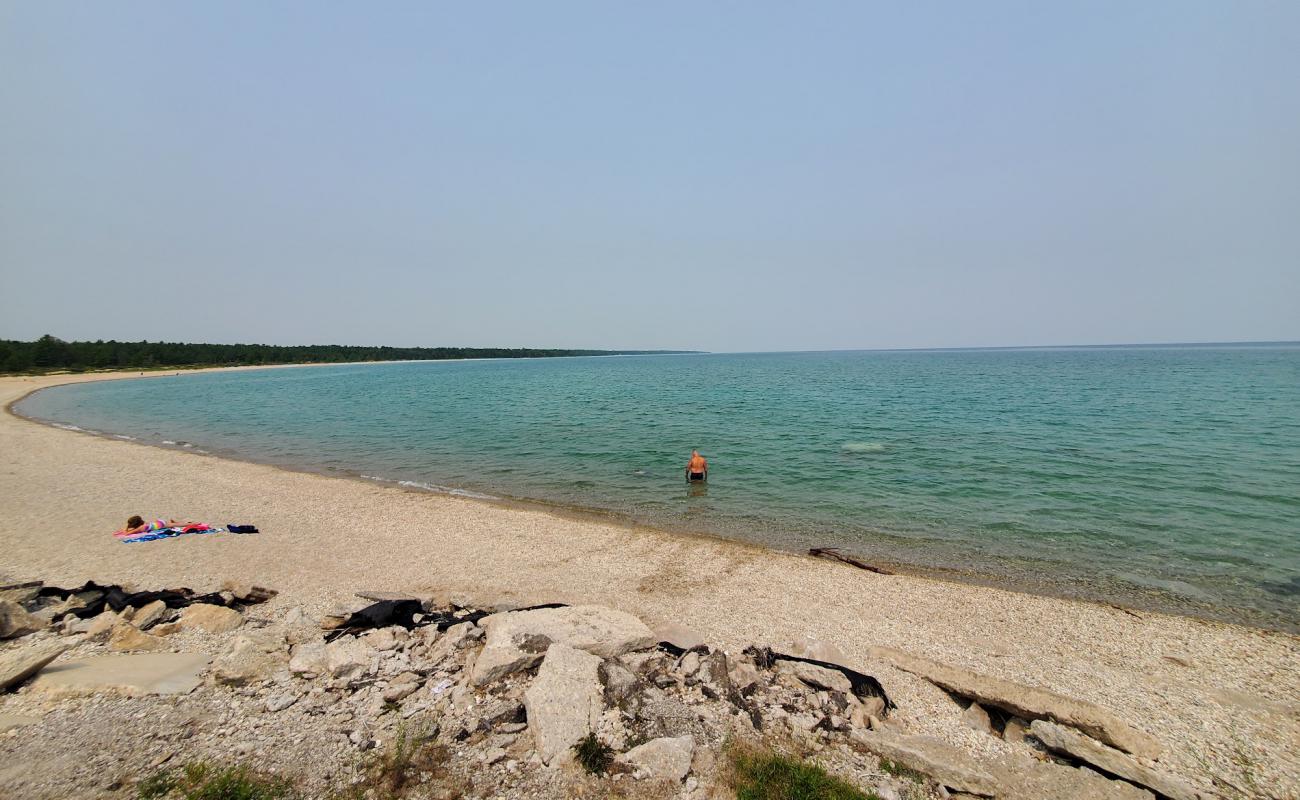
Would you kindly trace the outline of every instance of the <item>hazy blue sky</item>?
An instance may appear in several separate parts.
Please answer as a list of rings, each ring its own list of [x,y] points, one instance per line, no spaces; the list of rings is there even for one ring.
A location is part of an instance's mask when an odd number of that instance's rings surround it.
[[[1300,338],[1300,1],[923,3],[512,3],[0,2],[0,336],[421,345],[656,347],[749,350]]]

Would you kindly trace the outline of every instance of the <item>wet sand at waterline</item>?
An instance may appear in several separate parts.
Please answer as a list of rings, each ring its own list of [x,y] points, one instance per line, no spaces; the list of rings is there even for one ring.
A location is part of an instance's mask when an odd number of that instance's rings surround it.
[[[1300,638],[1283,633],[901,575],[875,575],[838,564],[738,543],[622,526],[362,481],[290,471],[63,430],[3,414],[0,425],[0,581],[37,579],[68,586],[91,578],[152,588],[183,586],[204,590],[230,578],[278,589],[278,603],[319,611],[364,590],[444,589],[480,597],[608,605],[656,621],[679,621],[727,648],[808,636],[832,643],[880,677],[899,705],[898,719],[913,733],[931,734],[993,756],[1010,745],[963,727],[960,706],[928,683],[867,660],[868,646],[888,646],[1093,702],[1159,738],[1168,751],[1161,761],[1167,770],[1204,782],[1210,775],[1280,797],[1300,797]],[[132,514],[256,524],[263,533],[249,536],[218,534],[123,546],[110,535]],[[0,404],[46,386],[109,376],[0,377]]]

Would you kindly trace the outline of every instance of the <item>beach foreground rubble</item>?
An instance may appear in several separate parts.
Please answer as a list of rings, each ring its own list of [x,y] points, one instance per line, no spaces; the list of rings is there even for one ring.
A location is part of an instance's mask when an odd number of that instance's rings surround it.
[[[189,763],[246,764],[290,780],[303,797],[367,796],[450,797],[730,797],[727,753],[735,747],[759,747],[814,761],[832,774],[883,798],[1210,798],[1219,790],[1164,770],[1155,757],[1163,748],[1133,722],[1089,703],[890,650],[873,649],[871,663],[854,664],[830,644],[809,639],[725,651],[679,623],[649,625],[632,614],[595,605],[514,607],[505,602],[463,606],[443,597],[372,591],[353,607],[312,616],[286,598],[273,605],[111,608],[85,620],[48,613],[60,600],[26,592],[9,602],[10,638],[0,645],[0,690],[0,789],[17,797],[136,797],[137,783]],[[1000,747],[968,749],[910,730],[914,711],[898,704],[890,685],[919,676],[967,707],[961,718]],[[589,746],[610,757],[595,771],[579,751]],[[367,621],[395,616],[405,623],[366,628]]]

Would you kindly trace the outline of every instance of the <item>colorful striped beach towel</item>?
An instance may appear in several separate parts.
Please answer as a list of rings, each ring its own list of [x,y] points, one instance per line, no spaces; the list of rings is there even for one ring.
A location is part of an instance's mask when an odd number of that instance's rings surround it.
[[[114,536],[122,543],[137,543],[175,537],[186,534],[197,534],[226,532],[224,528],[203,523],[199,523],[169,528],[163,520],[154,520],[147,529],[133,534],[122,531],[115,532]]]

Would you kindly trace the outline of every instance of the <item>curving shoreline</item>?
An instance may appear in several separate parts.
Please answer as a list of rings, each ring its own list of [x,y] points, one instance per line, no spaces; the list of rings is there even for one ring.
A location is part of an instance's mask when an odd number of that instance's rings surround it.
[[[1184,773],[1235,775],[1235,755],[1243,746],[1274,786],[1285,792],[1300,785],[1300,770],[1292,743],[1300,737],[1300,638],[1286,634],[1156,613],[1134,614],[1105,606],[909,575],[881,576],[758,546],[557,515],[543,511],[283,469],[60,430],[10,414],[0,415],[0,579],[38,578],[67,585],[93,577],[148,586],[187,585],[202,588],[233,577],[273,587],[309,606],[323,608],[358,591],[433,588],[534,601],[594,602],[665,621],[680,621],[729,646],[807,635],[833,643],[854,659],[869,660],[871,646],[891,647],[1095,702],[1154,734],[1169,745],[1169,763]],[[106,534],[132,513],[185,515],[219,522],[254,521],[265,533],[253,537],[209,536],[124,547]],[[909,723],[916,730],[979,749],[991,746],[960,724],[960,711],[917,683],[908,682],[909,706],[930,710]],[[0,399],[7,407],[31,391],[60,383],[140,377],[134,374],[0,378]]]
[[[1109,551],[1081,545],[1052,550],[1052,535],[1041,536],[1048,549],[1016,538],[988,543],[957,526],[955,536],[941,531],[930,535],[922,528],[902,536],[890,527],[888,509],[880,520],[844,518],[834,525],[816,516],[789,518],[788,509],[769,519],[760,513],[752,518],[726,505],[729,492],[724,492],[716,514],[696,515],[626,505],[628,500],[659,502],[614,479],[603,494],[576,494],[558,486],[494,482],[462,484],[452,473],[405,458],[389,458],[372,452],[295,446],[293,437],[280,441],[273,430],[253,426],[244,433],[267,432],[266,446],[245,436],[226,441],[176,417],[166,397],[160,399],[158,422],[151,423],[147,404],[120,418],[96,416],[93,403],[79,414],[74,392],[30,399],[31,394],[10,404],[10,412],[59,427],[100,429],[86,432],[121,439],[166,448],[180,438],[185,449],[233,460],[312,474],[358,479],[459,496],[642,531],[648,529],[674,534],[752,543],[764,548],[801,553],[814,546],[838,546],[866,560],[908,574],[1054,597],[1300,633],[1295,607],[1281,593],[1265,591],[1263,577],[1254,583],[1244,571],[1217,573],[1200,562],[1185,562],[1186,552],[1150,565],[1150,571],[1116,559]],[[264,372],[252,383],[298,384],[292,377],[273,378]],[[419,446],[418,437],[406,443],[386,442],[395,455]],[[239,423],[218,406],[210,411],[227,426]],[[922,502],[911,510],[920,519],[934,512]],[[522,453],[521,468],[506,471],[528,473],[528,453]],[[225,386],[244,386],[246,378],[222,379]],[[1259,527],[1279,527],[1281,519],[1259,522]],[[104,376],[88,375],[74,380],[95,382]],[[265,414],[265,399],[250,400]],[[169,380],[169,395],[182,384]],[[128,389],[138,397],[153,394]]]

